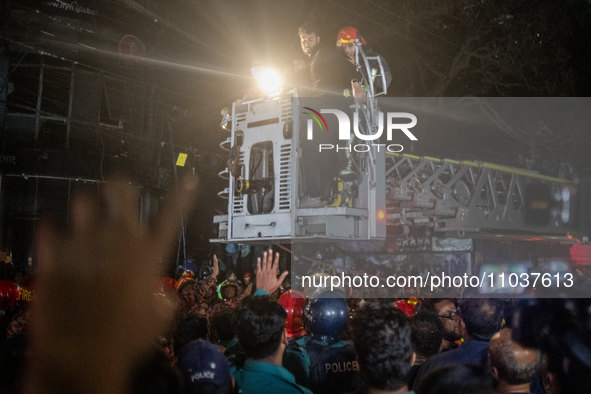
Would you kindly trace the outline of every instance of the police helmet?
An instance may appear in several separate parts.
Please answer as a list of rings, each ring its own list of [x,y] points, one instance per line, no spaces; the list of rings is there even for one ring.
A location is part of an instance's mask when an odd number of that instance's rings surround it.
[[[350,315],[345,293],[341,291],[326,291],[319,295],[318,298],[310,299],[306,305],[304,311],[306,330],[311,338],[330,344],[338,341],[347,324]]]

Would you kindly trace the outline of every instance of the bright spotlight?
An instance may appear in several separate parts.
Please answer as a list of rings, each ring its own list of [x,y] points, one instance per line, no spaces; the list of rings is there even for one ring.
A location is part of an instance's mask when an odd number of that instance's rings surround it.
[[[258,79],[261,89],[267,93],[273,93],[278,92],[281,88],[282,81],[280,76],[278,72],[274,70],[270,69],[264,69],[260,74]]]

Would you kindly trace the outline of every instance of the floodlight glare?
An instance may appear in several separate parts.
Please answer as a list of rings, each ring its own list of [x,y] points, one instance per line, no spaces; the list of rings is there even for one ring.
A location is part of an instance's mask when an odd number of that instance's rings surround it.
[[[261,89],[267,93],[274,93],[279,91],[281,87],[281,82],[282,84],[281,78],[278,72],[274,70],[270,69],[264,69],[260,74],[259,78],[258,78]]]

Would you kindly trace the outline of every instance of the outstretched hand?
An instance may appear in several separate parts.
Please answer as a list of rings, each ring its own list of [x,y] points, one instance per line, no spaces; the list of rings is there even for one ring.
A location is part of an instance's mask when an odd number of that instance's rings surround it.
[[[26,380],[26,393],[76,392],[81,393],[124,393],[135,364],[151,347],[154,339],[169,323],[173,312],[163,313],[154,296],[156,282],[161,275],[164,265],[160,262],[167,257],[174,243],[181,220],[181,212],[185,212],[192,203],[197,186],[196,178],[186,178],[161,211],[155,226],[151,228],[141,228],[138,218],[139,189],[126,182],[112,182],[101,185],[101,197],[81,194],[74,196],[71,205],[71,219],[66,230],[62,230],[47,222],[42,222],[37,235],[37,246],[40,260],[37,281],[36,297],[31,317],[32,364]]]
[[[257,288],[264,290],[269,294],[271,294],[279,288],[288,274],[288,271],[283,272],[278,278],[277,274],[279,259],[279,253],[275,253],[275,257],[273,260],[273,252],[270,248],[268,252],[264,252],[263,259],[258,258],[257,263],[257,269],[256,280]]]

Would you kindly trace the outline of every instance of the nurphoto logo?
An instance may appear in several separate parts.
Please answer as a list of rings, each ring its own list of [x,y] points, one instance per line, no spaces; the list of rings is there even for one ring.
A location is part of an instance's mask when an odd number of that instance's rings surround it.
[[[338,134],[339,140],[347,141],[351,141],[351,123],[349,115],[343,111],[335,109],[321,109],[319,112],[309,107],[304,107],[308,112],[302,112],[310,117],[307,122],[307,140],[313,140],[313,133],[314,121],[317,123],[321,131],[329,131],[328,126],[323,114],[334,114],[337,118],[339,127]],[[417,119],[415,115],[405,112],[388,112],[385,117],[386,119],[386,133],[387,141],[393,141],[393,130],[400,130],[412,141],[418,140],[414,134],[409,130],[417,124]],[[399,144],[361,144],[349,145],[341,147],[333,144],[319,144],[319,151],[336,149],[337,151],[342,150],[361,152],[368,152],[372,146],[377,147],[378,153],[382,147],[389,152],[402,152],[403,146]],[[378,124],[377,131],[372,134],[363,134],[359,129],[359,115],[357,111],[353,115],[353,132],[358,139],[364,141],[374,141],[379,140],[384,131],[384,113],[378,111]],[[411,121],[406,123],[394,123],[396,119],[406,119]]]

